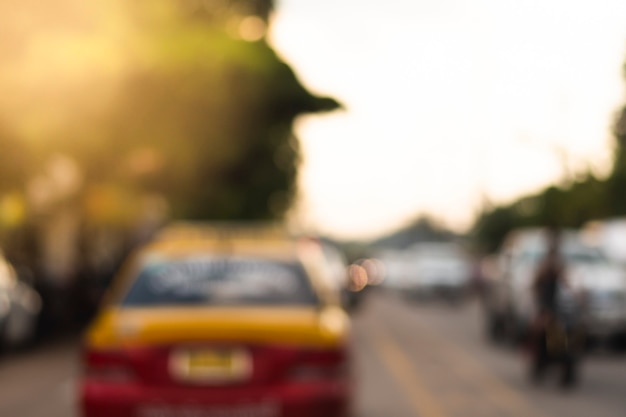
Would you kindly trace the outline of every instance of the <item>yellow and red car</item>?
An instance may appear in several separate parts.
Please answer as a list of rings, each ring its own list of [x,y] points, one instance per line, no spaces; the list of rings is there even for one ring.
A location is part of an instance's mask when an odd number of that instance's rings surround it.
[[[155,240],[132,256],[120,272],[100,313],[87,332],[84,343],[84,373],[80,386],[80,407],[84,417],[269,417],[348,416],[351,386],[348,348],[349,326],[347,315],[340,307],[336,287],[323,267],[319,247],[275,234],[245,233],[238,229],[187,226]]]

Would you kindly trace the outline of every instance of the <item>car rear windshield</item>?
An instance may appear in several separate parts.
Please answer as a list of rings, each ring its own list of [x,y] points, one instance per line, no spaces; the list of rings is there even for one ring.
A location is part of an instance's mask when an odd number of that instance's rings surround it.
[[[318,301],[301,263],[236,257],[222,258],[213,258],[203,257],[187,259],[152,259],[145,262],[127,294],[122,301],[123,306],[197,305],[315,305]]]

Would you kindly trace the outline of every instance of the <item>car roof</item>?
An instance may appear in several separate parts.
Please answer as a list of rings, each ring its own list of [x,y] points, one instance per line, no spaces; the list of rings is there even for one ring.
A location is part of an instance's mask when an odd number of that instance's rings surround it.
[[[246,238],[285,239],[294,236],[285,225],[281,223],[271,222],[228,222],[178,221],[170,224],[162,229],[156,236],[155,240],[172,240],[190,238],[199,238],[206,239],[227,238],[231,239]]]
[[[408,250],[415,253],[424,252],[422,253],[453,254],[464,254],[464,251],[461,245],[456,242],[446,241],[428,241],[414,244]]]
[[[287,228],[273,223],[224,223],[186,222],[172,224],[156,235],[154,239],[138,249],[127,260],[116,276],[115,283],[112,288],[110,300],[119,299],[134,279],[136,271],[147,260],[154,257],[171,259],[210,255],[251,257],[286,262],[300,262],[307,271],[307,276],[318,292],[326,292],[330,284],[325,272],[320,268],[325,261],[319,243],[313,239],[302,238],[288,232]],[[325,300],[329,295],[321,295]]]
[[[157,234],[156,238],[141,249],[141,253],[156,254],[171,257],[184,256],[207,252],[228,255],[257,256],[284,260],[291,259],[296,260],[299,256],[299,248],[297,239],[282,225],[271,223],[225,223],[184,222],[170,225]]]

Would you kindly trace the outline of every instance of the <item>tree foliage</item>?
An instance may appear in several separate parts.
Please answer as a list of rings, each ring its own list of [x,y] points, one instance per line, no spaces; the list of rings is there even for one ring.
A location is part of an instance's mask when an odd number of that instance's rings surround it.
[[[512,203],[485,210],[479,217],[474,225],[472,233],[484,250],[489,251],[496,250],[506,234],[514,228],[532,226],[580,227],[587,221],[626,215],[626,106],[617,113],[614,124],[615,152],[612,170],[606,179],[599,179],[589,172],[583,178],[566,187],[550,186],[535,195],[523,197]],[[626,78],[626,65],[624,74]]]
[[[402,228],[372,242],[373,247],[400,249],[406,249],[417,243],[424,242],[443,242],[456,240],[460,237],[442,225],[435,219],[425,216],[420,216]]]
[[[0,33],[6,41],[0,49],[2,67],[0,113],[0,194],[19,189],[29,203],[29,183],[44,174],[46,161],[58,153],[74,161],[82,178],[79,197],[113,207],[121,205],[132,211],[141,195],[158,195],[166,199],[175,217],[201,219],[265,219],[282,217],[293,199],[300,152],[292,131],[293,120],[302,113],[333,110],[339,106],[336,100],[314,96],[303,87],[290,67],[277,56],[264,37],[273,0],[187,0],[101,1],[55,0],[44,5],[28,0],[16,5],[0,5]]]

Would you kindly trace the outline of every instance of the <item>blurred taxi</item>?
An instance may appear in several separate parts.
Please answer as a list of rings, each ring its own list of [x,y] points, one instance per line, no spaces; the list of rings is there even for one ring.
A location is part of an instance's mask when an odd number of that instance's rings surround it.
[[[84,374],[82,378],[80,400],[83,415],[87,417],[117,416],[160,417],[179,416],[212,417],[347,416],[349,411],[350,387],[348,340],[349,323],[331,278],[324,273],[319,246],[293,240],[280,233],[248,232],[241,228],[192,226],[174,228],[136,253],[122,269],[100,313],[88,331],[84,343]]]

